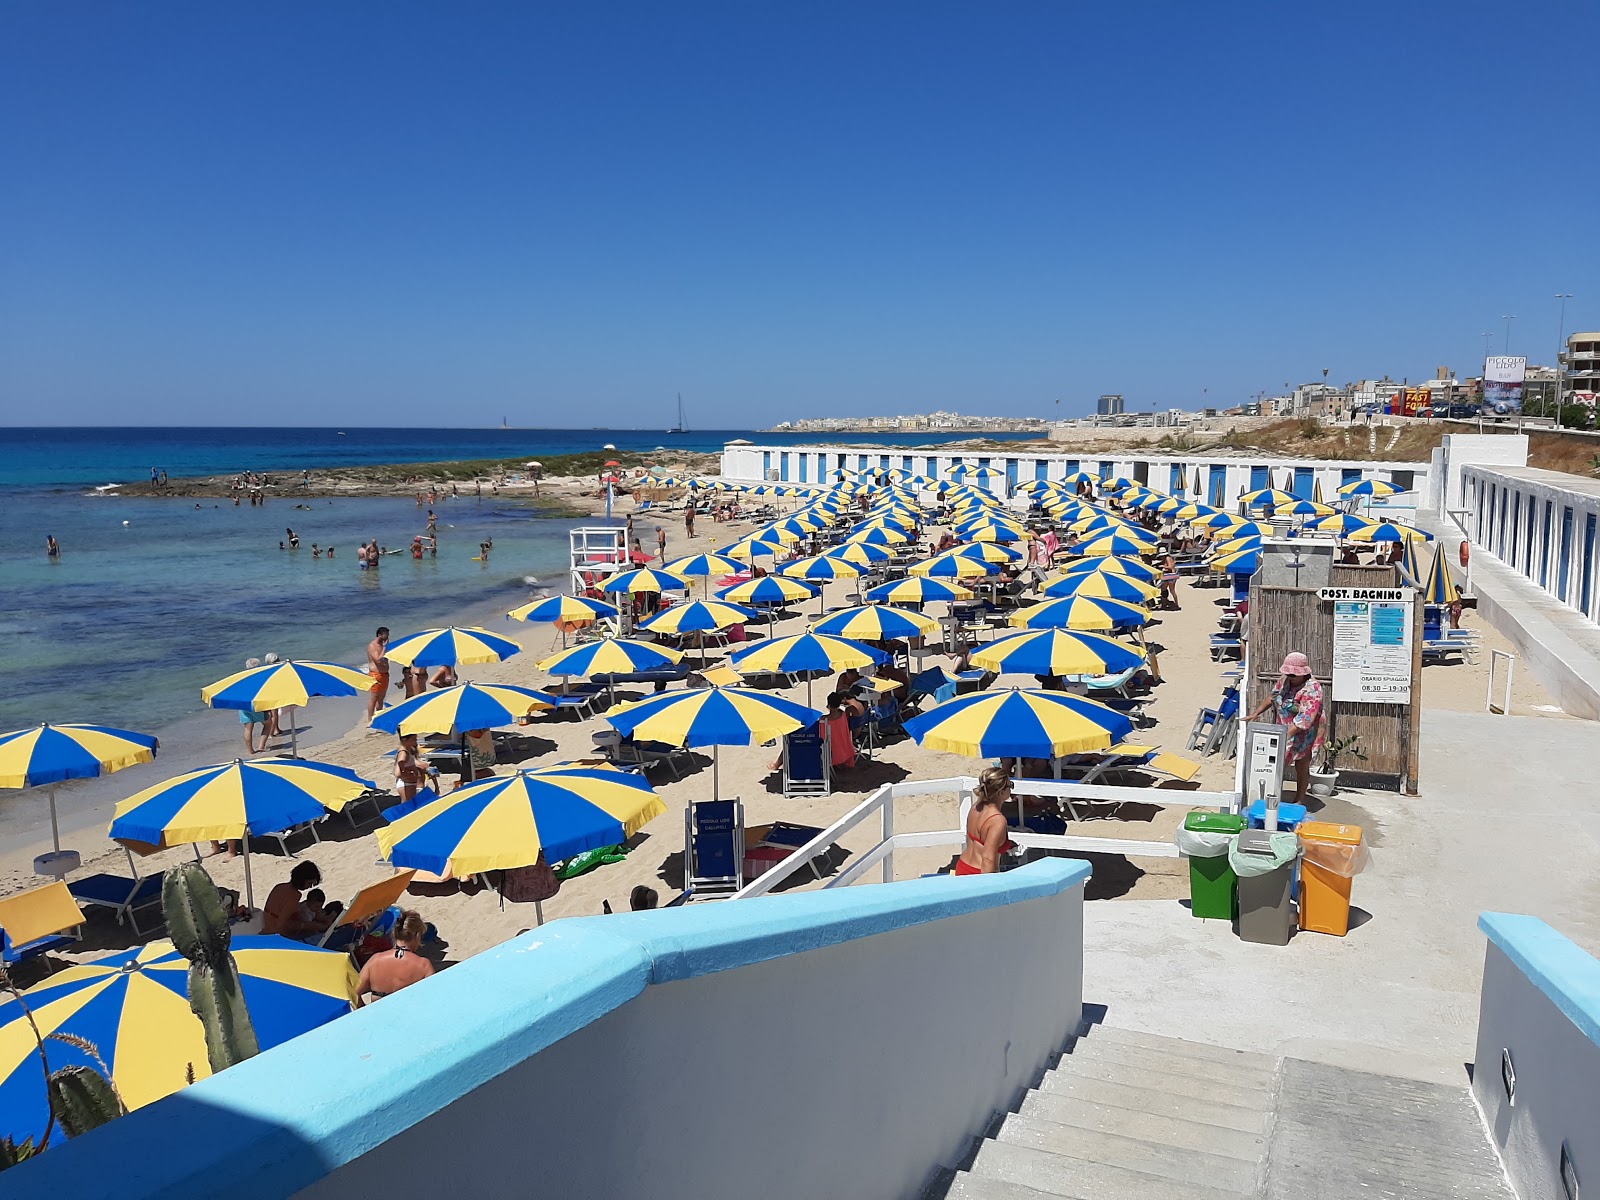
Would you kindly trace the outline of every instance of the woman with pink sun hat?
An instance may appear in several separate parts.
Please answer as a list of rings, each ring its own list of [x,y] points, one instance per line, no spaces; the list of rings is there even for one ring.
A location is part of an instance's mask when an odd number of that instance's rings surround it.
[[[1314,677],[1309,661],[1304,653],[1294,652],[1287,655],[1280,669],[1280,678],[1266,700],[1245,719],[1256,721],[1271,708],[1275,722],[1286,727],[1289,735],[1285,762],[1296,771],[1297,801],[1304,804],[1310,794],[1310,773],[1312,758],[1323,744],[1322,725],[1324,698],[1322,686]]]

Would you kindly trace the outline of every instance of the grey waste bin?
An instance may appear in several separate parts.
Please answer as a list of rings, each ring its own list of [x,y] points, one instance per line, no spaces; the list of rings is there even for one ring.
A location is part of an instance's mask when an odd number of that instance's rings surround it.
[[[1295,833],[1248,829],[1240,832],[1229,853],[1238,877],[1239,933],[1242,940],[1269,945],[1286,945],[1292,936],[1295,920],[1291,897],[1291,885],[1298,848]]]

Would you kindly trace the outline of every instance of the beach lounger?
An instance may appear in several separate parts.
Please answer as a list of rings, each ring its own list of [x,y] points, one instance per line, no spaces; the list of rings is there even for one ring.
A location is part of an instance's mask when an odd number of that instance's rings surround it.
[[[67,947],[79,940],[85,917],[67,885],[57,881],[0,900],[0,961],[8,966]]]
[[[381,789],[374,788],[367,791],[345,805],[341,812],[350,822],[352,828],[359,828],[357,813],[360,808],[370,808],[373,818],[379,817],[384,805],[395,798],[392,794]]]
[[[278,844],[280,852],[292,858],[298,857],[288,844],[291,839],[309,832],[311,836],[311,844],[320,844],[320,836],[317,826],[322,818],[300,823],[282,831],[253,835],[257,841],[275,840]]]
[[[671,666],[633,672],[602,674],[598,674],[592,677],[592,682],[601,687],[612,688],[619,684],[636,683],[646,683],[653,684],[657,692],[665,691],[668,683],[685,680],[695,667],[686,661]]]
[[[786,735],[782,741],[782,791],[785,796],[825,796],[831,794],[831,755],[822,722],[817,722],[804,729]]]
[[[744,815],[742,803],[735,798],[691,802],[685,811],[685,876],[687,890],[697,898],[727,896],[743,887]]]
[[[68,883],[69,892],[80,906],[112,908],[119,924],[126,920],[138,934],[142,934],[137,915],[139,911],[161,904],[162,874],[142,875],[136,868],[132,852],[125,847],[130,876],[99,873]]]
[[[415,874],[416,870],[402,870],[389,877],[364,887],[353,896],[334,925],[327,930],[317,944],[325,948],[340,949],[350,946],[363,934],[368,923],[400,900]]]
[[[1242,657],[1243,649],[1242,639],[1237,637],[1229,637],[1219,634],[1210,635],[1209,650],[1213,661],[1222,661],[1226,659]]]
[[[687,748],[670,746],[664,743],[652,742],[637,742],[614,729],[596,731],[592,736],[596,747],[610,763],[624,769],[636,768],[642,771],[658,763],[665,763],[677,779],[681,779],[682,775],[674,759],[693,754]]]
[[[746,849],[774,849],[784,851],[784,857],[788,857],[822,833],[822,827],[809,826],[780,821],[774,823],[760,839]],[[826,855],[817,855],[808,860],[808,864],[816,879],[820,880],[824,877],[818,861],[826,862]]]

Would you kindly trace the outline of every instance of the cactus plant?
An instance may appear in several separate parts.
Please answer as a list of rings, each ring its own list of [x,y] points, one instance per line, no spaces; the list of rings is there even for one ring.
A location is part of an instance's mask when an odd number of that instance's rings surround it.
[[[49,1076],[50,1105],[63,1131],[70,1139],[123,1115],[124,1109],[119,1097],[105,1076],[93,1068],[79,1065],[58,1069]]]
[[[28,1138],[18,1144],[11,1136],[0,1137],[0,1172],[38,1154],[41,1148],[35,1145],[32,1139]]]
[[[258,1054],[258,1043],[245,1002],[237,968],[229,950],[231,937],[227,911],[213,882],[197,863],[187,863],[169,869],[163,878],[162,901],[167,928],[175,947],[189,962],[189,1004],[204,1026],[211,1071],[216,1072]]]

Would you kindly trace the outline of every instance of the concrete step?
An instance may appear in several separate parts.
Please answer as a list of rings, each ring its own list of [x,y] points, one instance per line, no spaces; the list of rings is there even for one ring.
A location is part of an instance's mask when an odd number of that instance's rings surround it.
[[[1070,1057],[1077,1062],[1103,1062],[1178,1074],[1241,1086],[1271,1089],[1275,1078],[1275,1067],[1244,1063],[1232,1063],[1213,1058],[1189,1057],[1178,1051],[1129,1045],[1112,1041],[1086,1039],[1076,1044]]]
[[[1069,1126],[1031,1116],[1009,1114],[993,1136],[995,1140],[1152,1175],[1178,1183],[1186,1183],[1239,1193],[1252,1192],[1257,1181],[1258,1163],[1132,1137],[1125,1134]]]
[[[1080,1129],[1103,1131],[1184,1149],[1203,1151],[1251,1163],[1259,1163],[1266,1153],[1267,1141],[1264,1132],[1235,1129],[1146,1111],[1086,1101],[1073,1096],[1032,1091],[1024,1098],[1017,1115],[1045,1120]]]
[[[1165,1036],[1109,1025],[1094,1024],[1089,1026],[1084,1036],[1076,1041],[1075,1045],[1099,1045],[1114,1044],[1160,1050],[1189,1057],[1256,1067],[1270,1071],[1276,1068],[1277,1056],[1260,1052],[1244,1051],[1212,1044]]]
[[[1001,1141],[983,1142],[966,1175],[1021,1185],[1054,1197],[1066,1197],[1072,1200],[1234,1200],[1243,1193],[1175,1181],[1152,1174]]]
[[[1219,1095],[1195,1096],[1121,1082],[1095,1078],[1060,1070],[1045,1074],[1037,1094],[1070,1097],[1088,1104],[1107,1105],[1260,1135],[1266,1132],[1268,1125],[1268,1105],[1254,1098],[1248,1103],[1233,1102]]]
[[[1074,1054],[1063,1058],[1058,1066],[1043,1077],[1041,1087],[1052,1091],[1052,1081],[1065,1076],[1081,1079],[1094,1079],[1153,1090],[1194,1099],[1265,1111],[1272,1107],[1273,1087],[1270,1081],[1248,1084],[1125,1064],[1101,1059],[1091,1059]]]
[[[990,1177],[961,1172],[946,1180],[942,1180],[925,1194],[925,1200],[1051,1200],[1049,1194],[1024,1185]]]

